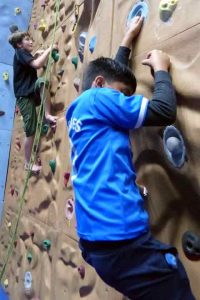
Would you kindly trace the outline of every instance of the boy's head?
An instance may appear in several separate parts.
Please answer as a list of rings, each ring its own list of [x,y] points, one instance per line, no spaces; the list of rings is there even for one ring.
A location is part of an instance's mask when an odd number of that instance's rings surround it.
[[[30,33],[24,32],[16,31],[18,32],[14,32],[9,38],[9,42],[13,47],[15,49],[19,48],[27,50],[29,52],[31,52],[33,49],[33,42],[29,34]]]
[[[109,87],[118,90],[128,96],[132,95],[136,89],[136,80],[134,75],[130,69],[126,66],[117,61],[110,58],[100,57],[95,60],[91,61],[86,68],[83,75],[82,92],[93,87]]]

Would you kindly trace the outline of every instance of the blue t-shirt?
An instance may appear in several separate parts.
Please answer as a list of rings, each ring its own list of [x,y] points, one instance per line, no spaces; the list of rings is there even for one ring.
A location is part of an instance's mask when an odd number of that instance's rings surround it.
[[[147,212],[143,208],[143,200],[135,183],[136,176],[132,161],[132,154],[129,136],[129,129],[137,128],[141,126],[145,118],[149,100],[140,95],[132,96],[128,97],[116,90],[109,88],[91,88],[80,95],[70,106],[66,115],[71,147],[72,175],[75,197],[75,201],[78,235],[83,239],[91,241],[100,241],[107,240],[111,241],[129,239],[136,237],[148,230],[149,225]]]

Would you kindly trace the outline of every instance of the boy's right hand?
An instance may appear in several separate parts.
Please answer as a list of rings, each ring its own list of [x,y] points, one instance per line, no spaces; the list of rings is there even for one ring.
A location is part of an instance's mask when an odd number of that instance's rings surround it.
[[[168,55],[160,50],[151,50],[147,55],[146,60],[145,58],[142,62],[143,65],[146,65],[152,68],[154,72],[162,70],[167,72],[170,66],[170,59]]]

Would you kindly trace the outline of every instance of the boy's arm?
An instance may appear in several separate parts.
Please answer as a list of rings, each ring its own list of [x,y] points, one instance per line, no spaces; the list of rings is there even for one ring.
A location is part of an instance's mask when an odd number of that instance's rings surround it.
[[[117,53],[114,59],[127,66],[128,66],[128,62],[130,53],[131,51],[133,40],[136,38],[140,31],[143,23],[143,18],[141,17],[134,17],[131,22],[128,26],[128,28],[124,36]]]
[[[46,62],[51,51],[51,47],[50,47],[45,50],[44,51],[40,56],[34,59],[30,62],[30,66],[36,69],[39,69],[44,66]],[[58,50],[58,45],[56,44],[54,44],[52,48],[52,50],[54,49]]]
[[[149,52],[146,59],[141,62],[145,65],[150,66],[153,71],[154,75],[155,82],[154,91],[152,99],[149,103],[145,120],[142,126],[165,126],[171,124],[175,121],[176,117],[176,98],[175,93],[170,74],[168,72],[170,61],[169,57],[161,51],[157,50],[152,50],[154,51]]]

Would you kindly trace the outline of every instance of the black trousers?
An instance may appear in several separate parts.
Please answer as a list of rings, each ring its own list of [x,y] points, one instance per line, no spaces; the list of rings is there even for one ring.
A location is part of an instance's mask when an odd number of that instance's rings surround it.
[[[178,258],[176,248],[169,245],[166,245],[156,240],[148,233],[136,239],[122,242],[88,242],[81,239],[79,243],[82,255],[86,262],[93,266],[98,274],[102,279],[106,283],[131,299],[138,300],[195,300],[190,288],[189,280],[182,264]]]

